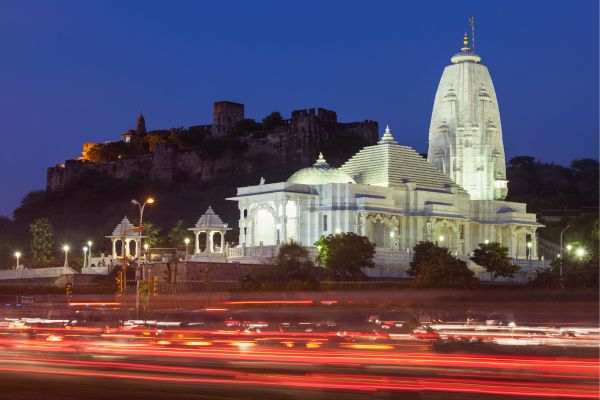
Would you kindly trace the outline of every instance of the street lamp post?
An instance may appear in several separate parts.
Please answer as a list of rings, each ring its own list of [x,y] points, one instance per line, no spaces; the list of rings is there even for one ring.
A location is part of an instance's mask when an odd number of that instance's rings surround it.
[[[188,258],[188,251],[190,240],[189,238],[185,238],[184,241],[186,248],[185,259],[187,262]]]
[[[18,269],[20,264],[19,262],[20,260],[21,255],[22,255],[20,251],[16,251],[14,255],[16,258],[16,269]]]
[[[154,204],[154,199],[150,197],[142,204],[138,201],[134,199],[131,200],[131,203],[137,205],[139,208],[140,213],[139,224],[139,237],[136,248],[137,265],[137,269],[136,294],[136,317],[140,316],[139,315],[139,298],[140,294],[139,285],[139,278],[143,279],[145,278],[142,273],[141,264],[141,259],[140,255],[142,246],[143,218],[143,214],[146,204]]]
[[[88,264],[87,261],[88,257],[89,259],[88,252],[88,247],[86,246],[84,246],[82,250],[83,250],[84,259],[83,264],[84,269]]]
[[[138,201],[134,199],[131,200],[131,203],[137,205],[139,208],[140,213],[139,222],[139,238],[137,242],[137,252],[141,252],[142,241],[142,237],[141,239],[142,234],[143,214],[146,204],[154,204],[154,199],[150,197],[142,204]],[[138,271],[141,271],[141,259],[140,254],[136,254],[138,267]],[[144,279],[143,275],[141,278]]]
[[[88,267],[90,267],[92,266],[91,262],[92,256],[92,247],[93,243],[92,241],[88,241],[87,243],[88,249]]]
[[[563,235],[566,230],[570,228],[571,224],[569,224],[561,231],[560,236],[560,256],[559,254],[560,260],[560,267],[559,271],[560,283],[561,287],[564,288],[563,269]]]
[[[70,248],[67,244],[63,245],[63,248],[62,248],[65,254],[65,258],[64,267],[68,267],[68,253],[70,249]]]

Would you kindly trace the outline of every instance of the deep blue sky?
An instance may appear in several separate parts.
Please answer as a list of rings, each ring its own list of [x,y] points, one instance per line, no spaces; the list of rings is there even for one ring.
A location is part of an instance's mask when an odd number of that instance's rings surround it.
[[[594,0],[563,1],[533,0],[505,1],[305,1],[301,2],[265,1],[41,1],[5,1],[0,4],[0,117],[3,141],[0,150],[0,213],[9,215],[27,191],[45,188],[46,167],[80,155],[82,142],[116,140],[122,132],[134,126],[137,113],[143,110],[149,130],[210,123],[212,102],[221,98],[245,103],[247,116],[259,119],[276,109],[286,116],[294,109],[322,106],[336,111],[341,122],[375,118],[383,128],[388,122],[397,140],[425,153],[430,114],[438,81],[451,56],[459,50],[469,14],[477,16],[476,46],[484,64],[489,67],[499,98],[507,157],[528,153],[542,160],[568,164],[572,159],[598,156],[598,2]]]

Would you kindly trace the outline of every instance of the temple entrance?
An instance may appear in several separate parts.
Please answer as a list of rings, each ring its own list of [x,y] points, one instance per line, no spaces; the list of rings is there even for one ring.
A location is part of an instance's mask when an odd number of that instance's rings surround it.
[[[275,221],[273,216],[267,209],[261,209],[257,211],[254,219],[255,227],[255,236],[254,245],[258,245],[262,242],[263,245],[276,245],[276,232]]]
[[[393,241],[390,235],[391,233],[390,228],[382,222],[373,222],[372,227],[372,236],[371,240],[375,245],[376,247],[387,248],[392,248]]]

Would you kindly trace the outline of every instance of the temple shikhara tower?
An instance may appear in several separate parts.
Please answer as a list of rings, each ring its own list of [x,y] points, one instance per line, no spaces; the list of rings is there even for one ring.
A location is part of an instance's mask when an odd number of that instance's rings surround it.
[[[451,58],[452,65],[445,66],[435,97],[429,132],[428,161],[461,186],[470,194],[472,200],[491,200],[504,199],[507,194],[506,170],[499,107],[493,83],[487,67],[481,63],[481,57],[475,53],[473,43],[469,46],[468,36],[465,32],[462,51]]]

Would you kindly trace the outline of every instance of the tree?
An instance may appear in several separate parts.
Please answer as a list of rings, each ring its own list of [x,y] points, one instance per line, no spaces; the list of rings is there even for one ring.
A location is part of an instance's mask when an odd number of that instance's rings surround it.
[[[270,268],[263,268],[257,269],[241,277],[242,284],[245,289],[252,290],[269,290],[273,289],[280,290],[289,290],[308,289],[312,290],[318,288],[319,283],[314,275],[314,265],[307,250],[303,247],[294,243],[280,246],[277,256],[272,260]]]
[[[409,264],[410,268],[407,272],[413,276],[417,276],[421,270],[423,266],[429,265],[429,261],[437,257],[445,257],[448,252],[447,248],[440,247],[436,245],[432,242],[427,241],[418,242],[415,246],[412,259]]]
[[[339,280],[350,280],[364,277],[363,268],[372,268],[374,264],[372,259],[375,253],[375,246],[364,236],[360,236],[351,232],[333,235],[323,236],[314,244],[318,247],[317,262],[325,266],[328,278]]]
[[[478,248],[474,250],[473,255],[470,259],[477,264],[486,268],[490,275],[493,284],[496,277],[513,277],[515,273],[521,268],[511,263],[511,259],[508,255],[508,248],[501,246],[501,244],[497,242],[492,242],[490,243],[480,243]]]
[[[580,258],[574,255],[564,254],[563,267],[563,283],[565,288],[582,288],[597,289],[599,284],[599,278],[598,257],[594,253],[588,257]],[[550,268],[539,268],[534,279],[529,281],[528,285],[533,287],[554,288],[561,287],[560,272],[560,258],[557,258],[552,261]]]
[[[410,264],[409,274],[416,276],[410,286],[421,288],[467,288],[476,286],[478,283],[478,279],[474,277],[474,273],[467,267],[466,263],[451,255],[447,248],[440,247],[431,242],[419,242],[414,248],[413,259]]]
[[[262,123],[262,129],[265,130],[270,130],[277,126],[285,125],[285,123],[280,113],[276,111],[275,111],[263,118]]]
[[[161,228],[151,223],[143,223],[143,234],[145,237],[144,242],[150,246],[148,247],[157,247],[163,244],[163,241],[160,235]]]
[[[180,219],[181,220],[177,220],[169,232],[167,236],[169,245],[173,247],[176,247],[184,244],[184,239],[190,235],[189,231],[185,228],[184,221]]]
[[[279,252],[275,260],[275,265],[277,269],[278,278],[280,278],[286,282],[311,283],[315,281],[312,275],[311,269],[315,266],[310,257],[307,250],[303,247],[295,243],[291,243],[289,244],[285,244],[279,248]]]
[[[469,288],[477,286],[479,282],[472,271],[467,266],[465,262],[457,259],[448,253],[446,256],[437,256],[433,258],[425,265],[423,265],[418,274],[412,282],[410,286],[420,288]]]
[[[49,265],[53,261],[54,239],[54,231],[50,221],[46,218],[38,218],[29,225],[31,236],[31,245],[30,243],[32,262],[41,266]]]

